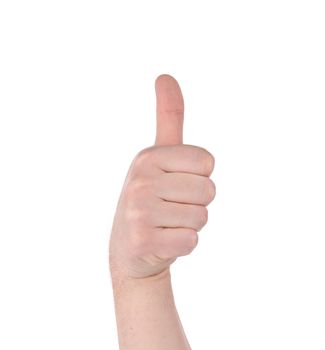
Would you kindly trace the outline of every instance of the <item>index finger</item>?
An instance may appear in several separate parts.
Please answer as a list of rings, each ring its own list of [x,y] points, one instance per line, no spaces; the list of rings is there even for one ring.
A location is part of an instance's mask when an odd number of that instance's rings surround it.
[[[142,152],[151,164],[166,172],[182,172],[205,176],[210,176],[214,168],[215,161],[213,155],[205,149],[199,146],[179,144],[181,145],[156,146],[150,147],[142,151]]]

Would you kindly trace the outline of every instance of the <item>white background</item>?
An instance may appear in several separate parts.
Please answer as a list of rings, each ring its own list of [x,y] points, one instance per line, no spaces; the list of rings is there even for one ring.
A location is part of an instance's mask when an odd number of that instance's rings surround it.
[[[178,79],[184,94],[186,112],[184,142],[207,148],[216,157],[216,166],[212,178],[217,184],[217,197],[209,207],[209,223],[199,234],[199,244],[191,255],[177,260],[172,268],[175,299],[186,332],[193,349],[273,349],[325,349],[325,253],[325,122],[325,14],[323,1],[274,0],[270,1],[115,1],[83,0],[29,1],[1,0],[0,5],[0,294],[0,348],[4,350],[21,349],[97,349],[118,349],[111,287],[107,263],[107,246],[116,203],[130,162],[139,150],[153,144],[155,128],[155,105],[154,80],[159,74],[168,73]]]

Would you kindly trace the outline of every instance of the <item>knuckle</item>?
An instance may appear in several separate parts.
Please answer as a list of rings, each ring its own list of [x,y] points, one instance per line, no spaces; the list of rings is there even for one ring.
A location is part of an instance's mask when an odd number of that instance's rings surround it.
[[[197,151],[197,156],[198,160],[202,165],[202,169],[204,174],[209,175],[211,174],[214,168],[215,163],[215,159],[214,157],[209,151],[202,147],[196,146],[195,147]]]
[[[201,228],[207,223],[208,219],[208,211],[206,207],[202,206],[201,206],[199,210],[198,217],[198,226]]]
[[[214,168],[215,161],[214,157],[210,152],[206,151],[205,150],[204,163],[204,168],[207,174],[210,175],[212,172]]]
[[[144,220],[145,218],[145,214],[144,210],[136,206],[129,208],[126,213],[126,217],[128,221],[132,223],[133,225],[137,225],[141,224]]]
[[[183,117],[184,113],[184,109],[182,108],[164,108],[162,112],[166,114],[169,114],[174,115],[179,117]]]
[[[216,186],[214,182],[209,178],[206,178],[206,181],[204,189],[205,196],[207,204],[208,204],[215,198],[216,192]]]
[[[143,176],[134,176],[130,181],[127,186],[126,192],[129,199],[134,199],[140,196],[146,192],[147,192],[150,187],[150,182],[148,178]]]
[[[187,252],[186,252],[187,254],[191,253],[196,246],[197,246],[198,242],[198,236],[197,231],[193,230],[190,230],[188,234],[188,239]]]
[[[143,149],[137,153],[134,159],[134,164],[140,166],[144,165],[145,164],[151,160],[153,153],[153,147],[148,147]]]

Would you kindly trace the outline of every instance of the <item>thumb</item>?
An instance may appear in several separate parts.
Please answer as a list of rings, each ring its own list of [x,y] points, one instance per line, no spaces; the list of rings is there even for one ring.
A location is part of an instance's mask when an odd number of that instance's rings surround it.
[[[184,108],[184,102],[181,90],[176,79],[169,75],[164,74],[157,77],[155,82],[157,123],[156,130],[156,138],[155,145],[169,145],[182,144],[183,140],[183,130]]]

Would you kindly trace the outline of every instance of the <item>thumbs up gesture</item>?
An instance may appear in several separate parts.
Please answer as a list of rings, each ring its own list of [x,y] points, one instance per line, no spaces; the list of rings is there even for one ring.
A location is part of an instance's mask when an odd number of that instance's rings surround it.
[[[141,150],[134,159],[127,174],[118,203],[113,223],[109,247],[109,255],[111,271],[121,273],[131,278],[143,278],[159,274],[166,270],[179,257],[189,254],[196,246],[198,242],[198,233],[207,222],[208,218],[208,212],[206,206],[215,198],[215,185],[209,177],[213,171],[214,163],[214,158],[208,151],[201,147],[183,144],[184,101],[180,88],[176,80],[168,75],[161,75],[156,80],[155,84],[157,104],[157,124],[155,145]]]

